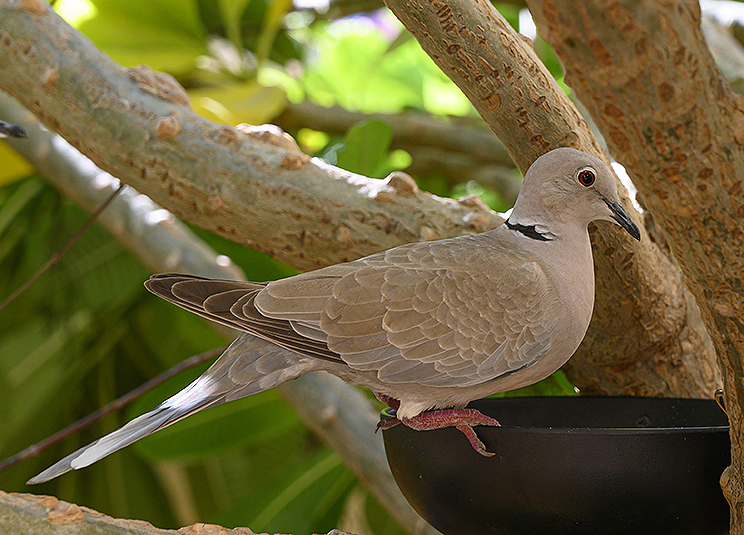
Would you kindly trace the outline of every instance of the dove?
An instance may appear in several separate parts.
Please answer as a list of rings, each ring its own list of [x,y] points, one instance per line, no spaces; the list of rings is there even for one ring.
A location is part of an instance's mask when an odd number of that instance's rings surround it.
[[[539,157],[527,171],[516,202],[507,220],[498,228],[483,233],[405,245],[352,261],[270,282],[249,282],[208,279],[189,275],[157,274],[144,284],[152,293],[201,316],[242,332],[202,376],[151,411],[68,456],[30,480],[30,484],[44,482],[70,470],[83,468],[135,441],[204,409],[263,391],[312,371],[327,371],[352,384],[366,387],[396,412],[383,426],[402,424],[418,430],[454,427],[461,431],[479,454],[490,455],[472,428],[481,425],[498,426],[498,421],[466,406],[470,401],[535,383],[559,369],[576,351],[588,328],[594,303],[594,272],[588,224],[598,219],[616,223],[639,241],[640,231],[620,204],[613,174],[600,159],[571,148],[558,148]]]

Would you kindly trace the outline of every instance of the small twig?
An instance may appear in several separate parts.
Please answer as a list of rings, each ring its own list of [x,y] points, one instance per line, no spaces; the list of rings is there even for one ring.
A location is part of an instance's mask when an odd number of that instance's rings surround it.
[[[104,416],[127,405],[139,397],[172,377],[185,370],[193,367],[215,357],[224,351],[226,347],[222,347],[190,357],[108,404],[49,437],[32,445],[18,453],[0,461],[0,472],[24,460],[37,456],[41,452],[71,435],[83,429]]]
[[[72,237],[68,241],[65,245],[61,248],[32,276],[22,285],[6,299],[0,305],[0,311],[12,302],[28,289],[32,284],[55,264],[60,261],[64,255],[87,230],[103,211],[109,205],[125,186],[122,182],[120,185],[109,197],[90,217]]]

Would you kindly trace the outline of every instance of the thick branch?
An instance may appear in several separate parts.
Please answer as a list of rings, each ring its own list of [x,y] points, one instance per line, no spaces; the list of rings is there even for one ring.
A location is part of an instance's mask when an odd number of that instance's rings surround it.
[[[352,174],[301,154],[292,141],[268,132],[249,132],[213,124],[190,111],[186,94],[172,79],[144,68],[126,70],[115,64],[38,0],[4,1],[0,5],[0,89],[5,90],[101,167],[184,219],[239,242],[244,243],[304,270],[359,257],[406,242],[481,231],[495,227],[501,220],[494,214],[414,191],[405,181],[380,181]]]
[[[107,231],[128,248],[146,265],[156,271],[181,271],[209,277],[233,279],[245,278],[242,270],[234,264],[217,260],[218,254],[194,234],[186,225],[142,195],[127,187],[96,219]],[[118,186],[119,181],[99,168],[58,135],[52,133],[42,127],[34,116],[5,94],[0,93],[0,115],[23,125],[31,133],[30,140],[7,140],[8,144],[29,161],[56,188],[88,212],[94,212]]]
[[[600,225],[593,234],[597,283],[597,298],[594,317],[585,341],[566,367],[573,382],[588,391],[616,394],[678,395],[698,397],[711,395],[718,381],[714,357],[706,347],[703,334],[688,327],[695,324],[696,310],[683,283],[681,272],[660,248],[645,236],[640,245],[608,225]],[[526,39],[515,32],[487,0],[430,0],[419,2],[404,0],[387,0],[387,4],[419,41],[424,49],[468,97],[501,140],[518,167],[524,171],[537,156],[558,146],[572,146],[606,159],[585,122],[537,57]],[[636,212],[625,199],[624,205],[630,213]]]
[[[595,118],[612,151],[627,168],[642,195],[643,202],[664,230],[665,239],[686,274],[686,281],[697,298],[724,371],[728,413],[731,421],[734,465],[724,488],[732,505],[734,533],[744,533],[744,373],[744,283],[744,98],[734,93],[724,81],[708,49],[700,27],[700,10],[697,0],[680,0],[661,3],[652,0],[611,2],[576,0],[569,6],[546,0],[531,2],[532,11],[544,35],[564,61],[568,80]]]

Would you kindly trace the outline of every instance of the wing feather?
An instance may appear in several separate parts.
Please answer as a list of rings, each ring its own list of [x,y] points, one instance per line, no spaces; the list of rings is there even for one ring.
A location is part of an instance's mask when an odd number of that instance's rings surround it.
[[[168,276],[157,276],[148,283],[153,291],[184,308],[263,338],[303,355],[342,362],[357,371],[376,371],[379,380],[391,383],[414,383],[426,386],[468,386],[483,383],[532,365],[550,349],[553,318],[546,316],[546,301],[555,295],[545,274],[532,255],[510,248],[487,234],[460,239],[411,244],[352,262],[268,283],[236,283],[224,280],[215,283],[196,277],[174,280]]]

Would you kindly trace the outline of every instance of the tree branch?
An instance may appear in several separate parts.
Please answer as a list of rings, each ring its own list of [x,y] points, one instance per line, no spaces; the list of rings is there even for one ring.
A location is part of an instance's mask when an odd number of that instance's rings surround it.
[[[127,70],[119,67],[39,0],[5,1],[0,4],[0,86],[102,168],[182,218],[228,238],[253,247],[298,268],[308,269],[352,259],[406,242],[484,231],[501,223],[497,215],[416,191],[398,181],[375,180],[347,172],[301,154],[293,141],[268,131],[244,130],[212,124],[189,109],[186,93],[169,77],[142,67]]]
[[[518,173],[512,170],[513,164],[503,146],[482,121],[473,118],[447,119],[410,112],[395,114],[369,114],[347,110],[338,106],[329,108],[306,102],[296,104],[288,103],[284,111],[272,121],[289,132],[302,128],[310,128],[341,137],[354,125],[368,119],[378,119],[390,125],[392,130],[391,148],[406,150],[412,157],[413,163],[406,171],[416,175],[445,174],[453,184],[475,180],[495,190],[508,202],[513,205],[521,183]]]
[[[175,530],[170,530],[157,528],[146,522],[139,520],[116,519],[91,509],[66,502],[50,496],[40,496],[29,494],[7,493],[0,490],[0,529],[3,533],[45,535],[58,535],[74,533],[78,535],[256,535],[250,529],[241,527],[229,529],[214,525],[198,523]],[[326,535],[353,535],[333,530]]]

